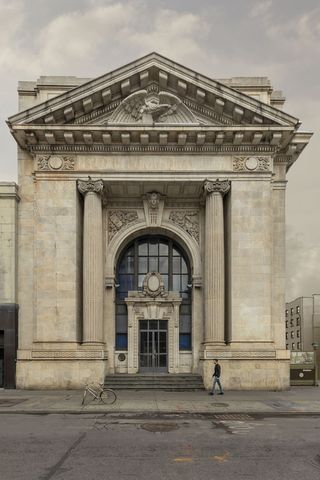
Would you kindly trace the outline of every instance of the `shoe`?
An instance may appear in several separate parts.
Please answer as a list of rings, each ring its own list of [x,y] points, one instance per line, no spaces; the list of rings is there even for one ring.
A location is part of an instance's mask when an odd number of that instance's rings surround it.
[[[224,395],[224,392],[220,392],[219,395]]]

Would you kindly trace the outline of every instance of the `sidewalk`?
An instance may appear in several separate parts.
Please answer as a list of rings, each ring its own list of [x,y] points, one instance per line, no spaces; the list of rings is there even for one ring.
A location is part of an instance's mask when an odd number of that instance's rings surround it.
[[[250,391],[228,391],[223,395],[209,396],[207,391],[174,392],[155,390],[137,391],[133,390],[121,390],[117,392],[118,398],[114,405],[110,406],[93,402],[85,407],[81,406],[82,392],[71,390],[51,391],[45,390],[6,390],[0,389],[0,413],[31,414],[74,414],[89,413],[138,414],[212,414],[223,413],[270,414],[320,414],[320,387],[292,387],[290,391],[280,392]]]

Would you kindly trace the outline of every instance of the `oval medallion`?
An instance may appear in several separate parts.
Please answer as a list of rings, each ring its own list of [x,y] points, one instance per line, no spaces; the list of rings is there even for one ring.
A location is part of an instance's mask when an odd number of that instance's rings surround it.
[[[258,165],[258,161],[257,158],[253,157],[249,157],[251,158],[246,159],[245,164],[247,169],[250,170],[254,170],[256,169]]]
[[[153,292],[157,291],[160,287],[160,281],[158,277],[154,274],[151,274],[148,280],[148,286],[149,290]]]
[[[49,160],[49,164],[52,169],[56,170],[61,168],[63,164],[63,161],[61,157],[57,156],[51,156]]]

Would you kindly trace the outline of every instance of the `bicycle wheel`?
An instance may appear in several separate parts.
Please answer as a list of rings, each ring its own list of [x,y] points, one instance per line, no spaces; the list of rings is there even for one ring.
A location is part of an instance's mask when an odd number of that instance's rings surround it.
[[[111,405],[112,404],[116,401],[117,397],[116,393],[111,389],[104,389],[104,391],[102,393],[100,398],[103,403]]]
[[[87,395],[87,389],[84,390],[81,406],[82,405],[86,404],[85,403],[85,402]]]

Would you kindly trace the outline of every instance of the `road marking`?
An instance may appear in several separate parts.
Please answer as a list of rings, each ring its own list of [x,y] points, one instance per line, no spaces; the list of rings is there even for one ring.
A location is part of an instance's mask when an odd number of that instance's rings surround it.
[[[192,463],[194,459],[192,458],[194,457],[178,457],[174,459],[175,462],[180,463]]]
[[[224,454],[220,456],[216,455],[212,457],[209,457],[209,459],[211,459],[220,463],[224,463],[229,460],[228,459],[230,455],[230,452],[225,452]]]

